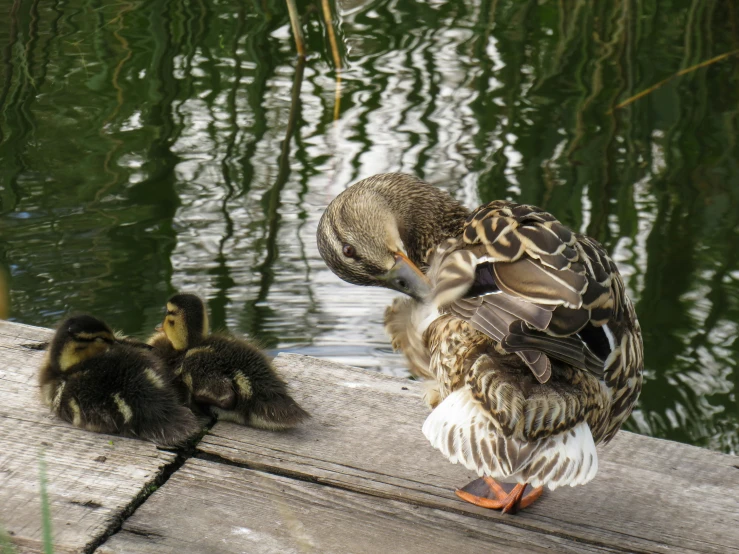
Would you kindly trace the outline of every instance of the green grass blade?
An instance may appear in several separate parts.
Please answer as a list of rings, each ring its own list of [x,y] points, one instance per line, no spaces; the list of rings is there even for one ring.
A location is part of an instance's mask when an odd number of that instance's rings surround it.
[[[41,508],[43,535],[44,554],[53,554],[52,529],[50,508],[47,491],[47,486],[46,467],[43,455],[41,455],[39,459],[40,482],[41,496]]]
[[[15,554],[16,551],[11,542],[10,537],[3,527],[0,526],[0,554]]]

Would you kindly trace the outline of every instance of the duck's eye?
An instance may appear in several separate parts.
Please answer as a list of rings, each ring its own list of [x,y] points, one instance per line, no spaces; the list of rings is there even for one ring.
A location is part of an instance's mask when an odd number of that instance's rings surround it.
[[[174,326],[174,321],[172,320],[168,320],[167,323],[168,325],[173,326]]]
[[[351,245],[347,244],[344,244],[342,250],[343,253],[346,257],[353,258],[356,256],[356,252],[355,248]]]

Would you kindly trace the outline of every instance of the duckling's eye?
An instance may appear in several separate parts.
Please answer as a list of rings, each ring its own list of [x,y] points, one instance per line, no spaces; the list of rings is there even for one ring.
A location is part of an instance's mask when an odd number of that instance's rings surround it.
[[[343,254],[347,257],[349,258],[353,258],[356,256],[356,252],[355,248],[351,245],[347,244],[344,244],[342,250]]]
[[[174,326],[174,321],[172,320],[167,320],[167,324],[171,326]]]

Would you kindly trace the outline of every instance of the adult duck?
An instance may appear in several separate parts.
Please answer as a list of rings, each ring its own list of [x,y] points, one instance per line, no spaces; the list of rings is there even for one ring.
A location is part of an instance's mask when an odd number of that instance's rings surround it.
[[[333,200],[320,220],[317,237],[319,251],[332,272],[352,284],[389,287],[412,297],[396,302],[386,313],[386,325],[396,346],[410,347],[409,363],[417,375],[433,380],[432,392],[426,396],[432,411],[422,427],[425,437],[452,462],[461,464],[483,477],[456,492],[460,498],[480,506],[514,512],[539,498],[543,486],[584,485],[595,476],[599,464],[595,445],[610,440],[631,413],[642,385],[643,349],[639,324],[616,265],[596,240],[568,229],[549,213],[533,206],[497,200],[469,212],[448,194],[407,174],[380,174],[356,183]]]

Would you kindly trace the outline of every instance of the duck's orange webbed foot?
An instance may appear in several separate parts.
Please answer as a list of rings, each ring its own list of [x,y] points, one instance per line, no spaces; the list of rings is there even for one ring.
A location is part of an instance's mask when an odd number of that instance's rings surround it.
[[[456,495],[462,499],[475,505],[491,509],[499,509],[504,513],[514,513],[528,506],[541,496],[544,487],[533,489],[525,484],[509,485],[510,491],[490,477],[485,477],[476,480],[456,491]],[[529,492],[524,495],[528,487]]]

